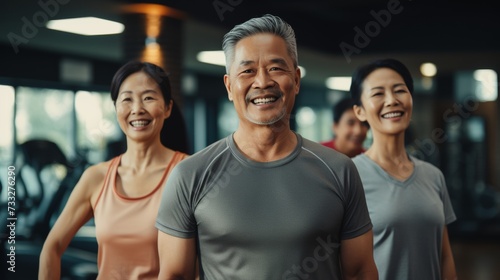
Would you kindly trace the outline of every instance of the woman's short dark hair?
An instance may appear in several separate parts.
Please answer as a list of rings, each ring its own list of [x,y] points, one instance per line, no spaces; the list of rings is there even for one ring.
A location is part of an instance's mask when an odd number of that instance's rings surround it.
[[[388,68],[393,70],[397,72],[403,79],[405,83],[411,94],[413,94],[413,79],[410,72],[406,66],[400,61],[395,59],[390,58],[386,58],[377,60],[357,68],[352,77],[352,83],[351,81],[350,91],[351,97],[355,105],[361,106],[361,95],[363,90],[362,85],[365,79],[369,74],[378,69],[383,68]]]
[[[338,123],[342,117],[343,114],[348,110],[352,110],[353,106],[353,103],[351,98],[344,98],[335,104],[332,109],[333,113],[333,119],[334,123]]]
[[[167,73],[159,66],[152,63],[139,61],[130,61],[118,69],[112,80],[110,90],[112,100],[115,105],[119,94],[119,89],[126,78],[135,73],[142,71],[154,80],[158,84],[164,99],[166,105],[172,100],[173,101],[172,110],[169,118],[165,120],[160,136],[161,141],[163,145],[177,151],[188,153],[187,131],[184,118],[172,95],[170,81]]]

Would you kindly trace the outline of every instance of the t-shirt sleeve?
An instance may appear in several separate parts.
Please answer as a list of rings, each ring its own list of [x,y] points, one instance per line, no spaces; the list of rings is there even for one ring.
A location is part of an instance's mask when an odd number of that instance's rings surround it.
[[[369,231],[372,227],[372,225],[367,206],[363,185],[357,169],[352,161],[348,161],[344,176],[345,209],[341,239],[350,239],[361,235]]]
[[[187,176],[182,176],[185,174],[182,162],[173,168],[166,181],[163,191],[157,217],[155,225],[157,229],[170,235],[182,238],[191,238],[196,236],[196,224],[190,198],[191,188],[187,179]]]
[[[444,215],[445,219],[445,224],[447,225],[453,222],[457,219],[453,209],[452,205],[447,188],[447,187],[444,176],[441,171],[440,173],[439,171],[440,180],[441,184],[440,183],[441,188],[440,193],[441,191],[441,198],[443,202]]]

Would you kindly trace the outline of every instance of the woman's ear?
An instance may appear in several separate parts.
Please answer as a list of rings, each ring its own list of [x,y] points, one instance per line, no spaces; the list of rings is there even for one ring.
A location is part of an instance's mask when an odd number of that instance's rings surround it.
[[[353,108],[353,110],[356,116],[359,120],[363,122],[366,121],[366,116],[364,108],[363,109],[362,105],[354,105]]]
[[[173,100],[171,100],[166,104],[164,114],[164,119],[166,119],[170,117],[172,111],[173,105]]]

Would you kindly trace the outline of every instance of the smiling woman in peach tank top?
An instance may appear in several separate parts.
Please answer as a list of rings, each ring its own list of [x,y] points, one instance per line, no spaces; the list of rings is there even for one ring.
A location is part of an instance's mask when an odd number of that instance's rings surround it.
[[[121,156],[117,157],[111,161],[104,185],[94,207],[94,216],[96,228],[96,232],[99,248],[98,257],[99,275],[98,279],[157,279],[159,267],[157,245],[157,230],[154,226],[161,196],[161,189],[168,174],[175,165],[187,155],[176,152],[171,159],[160,180],[149,193],[134,198],[120,192],[120,187],[117,186],[117,179],[120,167]]]
[[[185,129],[174,134],[168,128],[174,125],[184,127],[183,119],[171,96],[169,80],[163,69],[151,63],[132,61],[121,67],[114,76],[111,87],[111,96],[116,108],[117,119],[126,137],[127,148],[124,153],[108,161],[90,166],[84,173],[75,187],[63,211],[55,223],[44,244],[40,258],[39,279],[48,279],[52,280],[61,278],[61,257],[77,231],[90,219],[94,217],[98,247],[98,279],[158,279],[159,263],[157,244],[157,230],[154,226],[165,181],[176,164],[187,157]],[[170,145],[165,139],[179,140],[180,146]]]

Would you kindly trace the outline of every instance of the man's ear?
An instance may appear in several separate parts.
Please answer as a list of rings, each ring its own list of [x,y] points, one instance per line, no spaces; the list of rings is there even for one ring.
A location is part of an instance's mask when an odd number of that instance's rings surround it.
[[[353,110],[356,116],[359,120],[363,122],[366,121],[366,116],[364,108],[362,106],[354,105],[353,108]]]
[[[231,90],[231,84],[230,79],[228,74],[225,74],[223,78],[224,80],[224,84],[226,88],[228,96],[228,98],[232,103],[233,99],[233,98]]]
[[[295,74],[295,89],[296,93],[294,94],[298,95],[300,90],[301,71],[299,67],[297,67]]]

